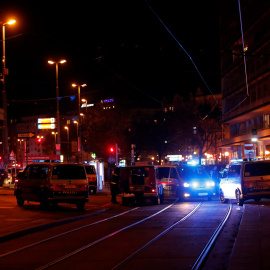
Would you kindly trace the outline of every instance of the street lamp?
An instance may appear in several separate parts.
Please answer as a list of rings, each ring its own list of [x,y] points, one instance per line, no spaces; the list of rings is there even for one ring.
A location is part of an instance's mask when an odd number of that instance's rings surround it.
[[[63,127],[67,130],[67,135],[68,147],[68,151],[67,160],[69,157],[69,151],[70,153],[69,144],[69,127],[67,126]]]
[[[49,60],[48,63],[51,64],[55,64],[56,66],[56,95],[57,111],[56,115],[57,121],[57,125],[56,140],[57,144],[56,151],[56,155],[60,155],[61,153],[61,145],[60,128],[60,121],[59,104],[59,94],[58,77],[58,65],[66,62],[66,60],[55,61]]]
[[[5,25],[11,25],[15,23],[17,21],[13,20],[11,20],[5,23],[1,22],[2,26],[2,40],[3,48],[2,67],[3,68],[2,75],[2,81],[3,85],[2,92],[3,112],[4,115],[2,131],[3,141],[3,155],[4,159],[5,173],[4,178],[7,179],[8,177],[8,167],[9,155],[8,136],[7,117],[7,107],[6,88],[6,82],[5,78],[8,73],[8,69],[6,69],[5,47]]]
[[[57,132],[52,131],[51,134],[54,135],[54,142],[56,146],[56,136]]]
[[[86,104],[86,111],[85,111],[87,115],[87,100],[85,99],[80,100]]]
[[[75,120],[73,121],[77,126],[77,140],[79,141],[78,137],[79,135],[79,128],[78,128],[79,126],[79,122]],[[79,149],[79,145],[77,145],[78,151],[81,151]]]
[[[84,87],[88,85],[86,84],[78,85],[74,83],[73,82],[72,87],[78,87],[78,126],[80,123],[79,124],[80,114],[80,100],[81,102],[80,97],[80,87]],[[81,147],[80,132],[80,125],[78,128],[78,151],[81,151]]]

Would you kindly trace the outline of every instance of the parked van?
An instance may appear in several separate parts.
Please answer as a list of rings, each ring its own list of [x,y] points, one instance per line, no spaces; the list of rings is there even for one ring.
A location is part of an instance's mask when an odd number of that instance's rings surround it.
[[[255,201],[259,201],[263,198],[270,198],[270,160],[261,161],[247,161],[235,163],[231,163],[224,171],[223,177],[220,182],[220,187],[219,196],[221,203],[227,203],[231,199],[236,199],[238,205],[242,206],[245,200],[254,199]]]
[[[167,191],[176,195],[179,197],[180,195],[180,187],[181,179],[179,173],[177,169],[177,166],[171,165],[158,165],[157,168],[157,177],[158,183],[162,185],[164,189],[164,191]]]
[[[33,201],[40,202],[40,206],[43,208],[49,204],[66,203],[76,204],[77,208],[80,210],[84,209],[85,204],[88,200],[88,182],[86,172],[83,165],[58,163],[34,163],[27,166],[20,177],[15,187],[14,194],[16,197],[18,206],[22,206],[25,200],[28,201]]]
[[[85,164],[84,166],[85,168],[88,180],[89,191],[91,191],[92,190],[94,194],[96,194],[97,188],[97,177],[96,170],[94,165]]]
[[[129,203],[140,202],[150,198],[153,204],[158,204],[163,202],[163,188],[162,184],[159,184],[156,177],[157,173],[157,167],[152,165],[143,166],[135,165],[134,166],[120,167],[119,178],[119,182],[120,192],[122,195],[122,205],[128,205]]]

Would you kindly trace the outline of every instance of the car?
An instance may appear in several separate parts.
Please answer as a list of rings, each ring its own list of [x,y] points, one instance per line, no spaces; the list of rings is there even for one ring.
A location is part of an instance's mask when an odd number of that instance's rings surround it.
[[[50,204],[66,203],[75,204],[79,210],[83,210],[86,202],[88,202],[89,193],[88,188],[88,182],[86,172],[83,165],[66,163],[32,163],[25,168],[21,176],[14,187],[14,196],[15,194],[19,206],[23,205],[25,201],[32,201],[40,203],[41,208],[44,208]]]
[[[88,180],[89,191],[93,191],[93,194],[96,194],[97,188],[97,176],[95,166],[93,165],[84,164],[84,168],[85,168]]]
[[[188,198],[202,198],[207,196],[208,200],[212,200],[212,197],[216,194],[215,189],[215,183],[211,178],[211,177],[204,168],[203,166],[198,165],[194,166],[190,165],[179,165],[178,168],[179,173],[181,178],[180,199],[184,200]]]
[[[221,179],[220,183],[219,198],[222,203],[226,203],[230,200],[236,200],[239,206],[243,206],[244,201],[251,199],[259,201],[263,198],[270,198],[270,160],[252,160],[254,161],[242,160],[244,161],[230,163],[226,168]]]

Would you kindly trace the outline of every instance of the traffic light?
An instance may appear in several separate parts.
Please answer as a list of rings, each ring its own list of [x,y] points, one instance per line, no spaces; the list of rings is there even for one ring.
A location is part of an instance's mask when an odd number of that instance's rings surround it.
[[[37,139],[37,143],[41,143],[42,142],[44,137],[43,136],[39,136],[38,134]]]
[[[114,147],[110,147],[109,150],[110,153],[113,154],[115,150]]]

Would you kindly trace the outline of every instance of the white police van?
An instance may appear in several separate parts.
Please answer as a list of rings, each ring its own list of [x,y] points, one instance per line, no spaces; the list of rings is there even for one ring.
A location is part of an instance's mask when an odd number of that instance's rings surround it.
[[[238,205],[242,206],[245,200],[254,199],[255,201],[259,201],[263,198],[270,198],[270,160],[259,160],[257,161],[247,161],[232,163],[228,166],[226,168],[220,182],[219,198],[222,203],[226,203],[230,200],[236,199]]]

